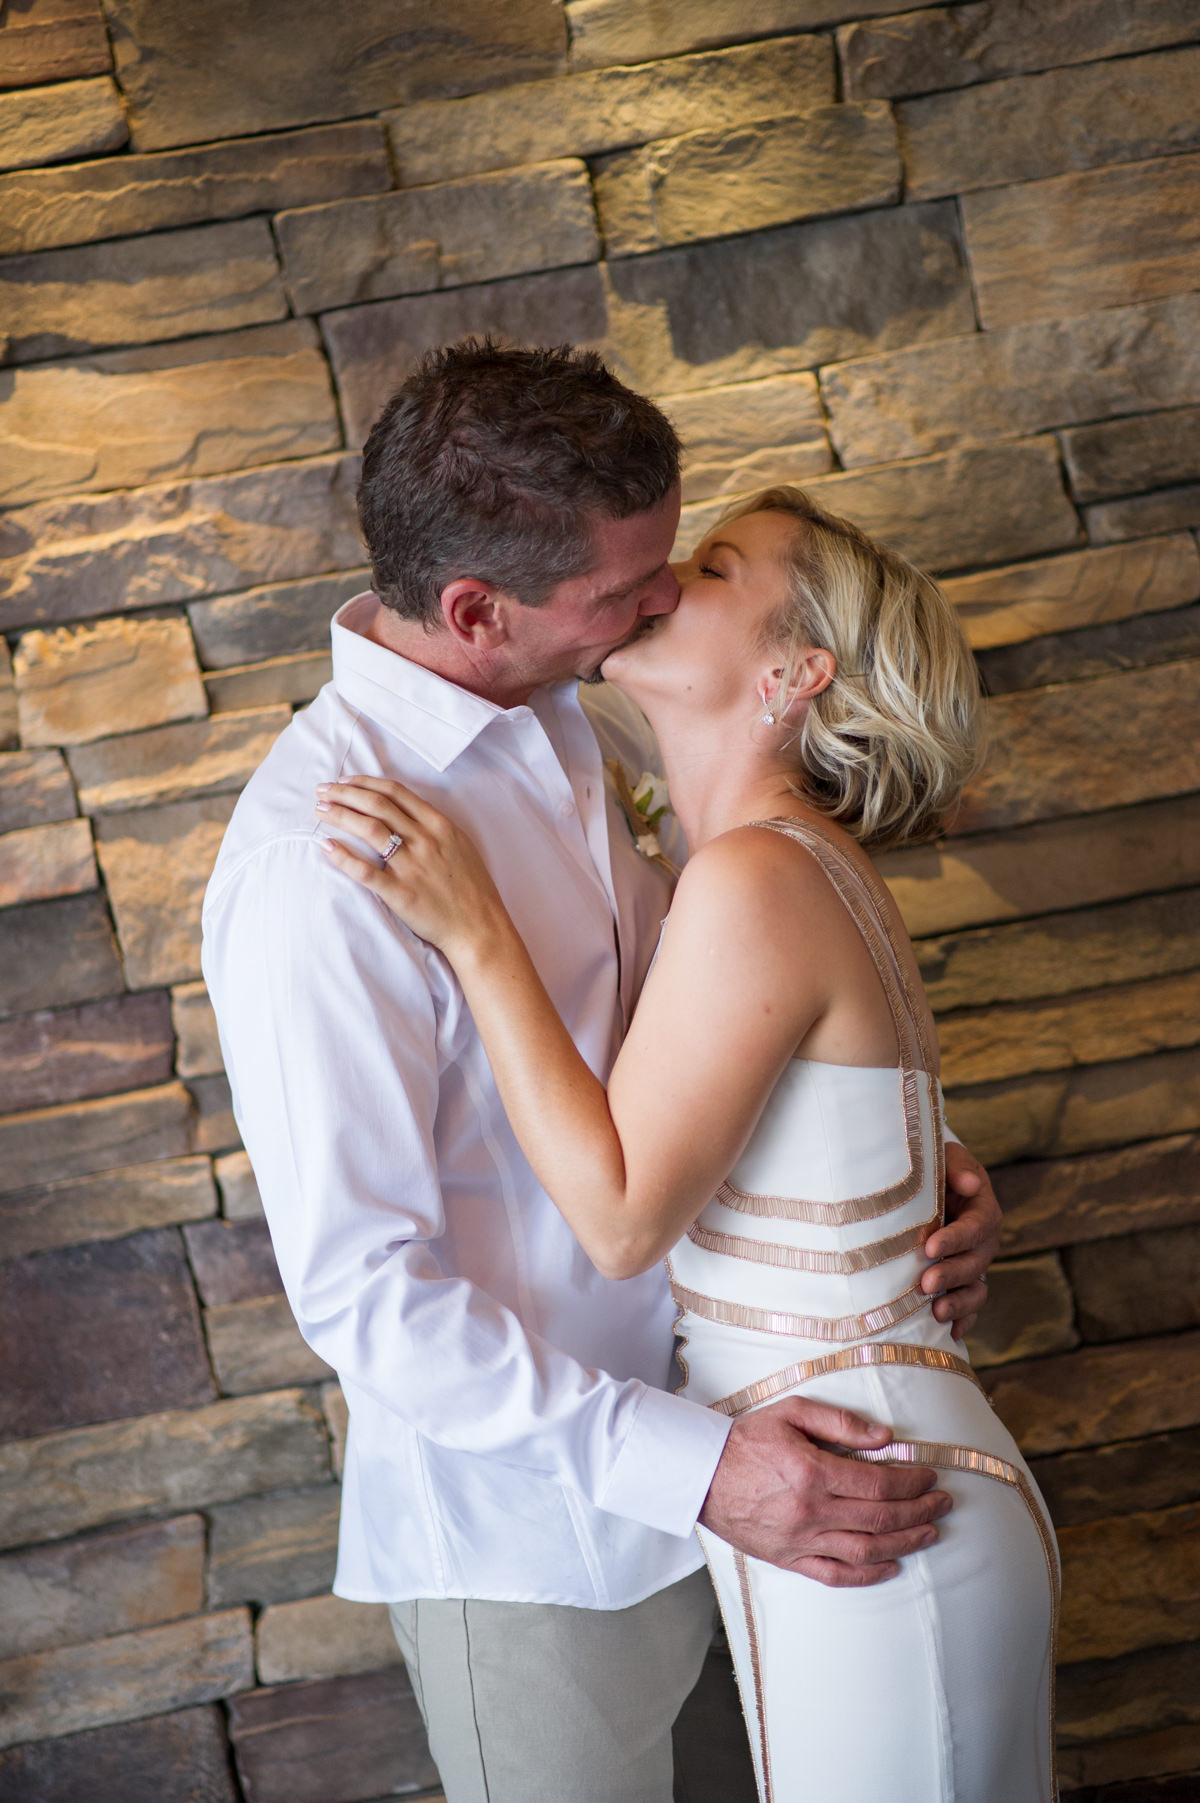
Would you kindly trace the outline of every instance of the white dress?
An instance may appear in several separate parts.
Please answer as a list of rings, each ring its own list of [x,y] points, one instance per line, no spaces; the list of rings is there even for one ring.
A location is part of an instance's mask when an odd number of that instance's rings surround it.
[[[888,995],[899,1045],[899,1068],[859,1068],[795,1059],[788,1063],[736,1168],[670,1256],[687,1396],[734,1417],[788,1394],[846,1407],[891,1426],[896,1437],[886,1448],[855,1457],[933,1467],[955,1503],[932,1549],[904,1558],[899,1576],[870,1588],[835,1588],[745,1556],[699,1528],[733,1650],[763,1803],[1051,1803],[1056,1796],[1052,1749],[1053,1661],[1059,1578],[1056,1544],[1045,1506],[1010,1434],[998,1419],[949,1328],[937,1322],[918,1282],[928,1262],[920,1247],[941,1220],[943,1169],[940,1089],[929,1059],[922,1010],[914,1005],[878,885],[821,831],[790,819],[758,823],[788,835],[817,859],[861,931]]]

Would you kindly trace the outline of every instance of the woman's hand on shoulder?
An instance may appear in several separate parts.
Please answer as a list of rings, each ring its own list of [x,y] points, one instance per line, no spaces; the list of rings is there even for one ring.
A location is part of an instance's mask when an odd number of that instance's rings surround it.
[[[321,848],[332,863],[377,896],[418,935],[455,961],[508,918],[494,883],[473,841],[452,821],[399,782],[390,779],[364,776],[319,786],[316,807],[322,822],[367,844],[377,857],[362,857],[337,838],[322,839]]]

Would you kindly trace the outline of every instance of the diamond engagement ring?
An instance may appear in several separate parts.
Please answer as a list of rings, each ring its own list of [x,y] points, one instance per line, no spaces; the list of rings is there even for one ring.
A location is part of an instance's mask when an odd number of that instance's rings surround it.
[[[381,854],[381,861],[386,864],[403,844],[402,837],[393,832],[390,836],[386,846]]]

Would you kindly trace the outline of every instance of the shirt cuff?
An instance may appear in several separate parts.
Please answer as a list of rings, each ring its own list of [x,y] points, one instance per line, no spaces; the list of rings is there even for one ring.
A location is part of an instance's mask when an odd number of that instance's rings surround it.
[[[680,1397],[647,1387],[632,1425],[602,1493],[595,1500],[600,1508],[680,1538],[692,1534],[732,1426],[732,1419]]]

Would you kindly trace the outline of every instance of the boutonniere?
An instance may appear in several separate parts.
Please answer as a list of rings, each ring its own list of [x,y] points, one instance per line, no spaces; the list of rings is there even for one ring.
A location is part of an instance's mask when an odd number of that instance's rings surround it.
[[[671,810],[666,784],[662,778],[644,771],[632,786],[619,760],[606,760],[606,767],[611,777],[615,793],[627,820],[637,849],[647,860],[657,864],[673,878],[679,875],[678,867],[663,852],[657,829],[664,816]]]

